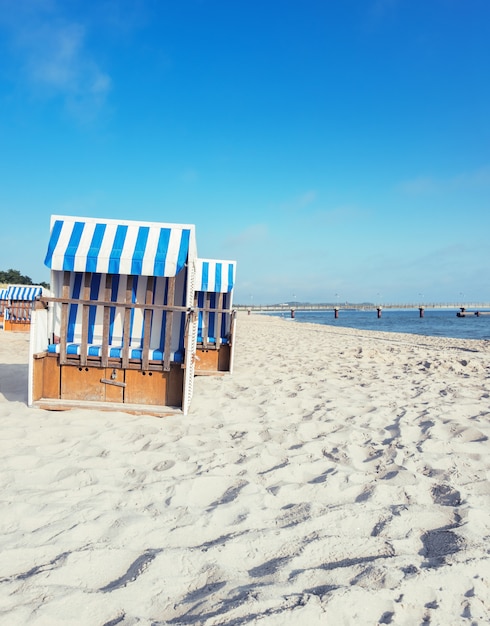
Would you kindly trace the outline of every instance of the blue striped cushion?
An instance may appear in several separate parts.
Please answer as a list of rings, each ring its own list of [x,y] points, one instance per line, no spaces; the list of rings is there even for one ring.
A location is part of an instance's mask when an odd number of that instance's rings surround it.
[[[94,357],[101,357],[102,353],[102,346],[100,345],[89,344],[87,347],[87,355]],[[80,355],[81,344],[77,343],[69,343],[67,346],[67,354],[73,356]],[[109,349],[109,358],[122,358],[122,347],[110,346]],[[149,351],[149,360],[163,361],[164,353],[158,349]],[[134,359],[141,360],[143,355],[143,349],[139,348],[130,348],[129,353],[129,358]],[[171,353],[171,362],[182,363],[183,361],[183,351],[179,350],[176,352]],[[48,352],[54,354],[60,354],[60,344],[50,344],[48,347]]]
[[[24,316],[25,315],[20,316],[16,314],[8,307],[5,307],[4,314],[5,319],[14,322],[31,322],[30,311]]]
[[[216,338],[214,337],[208,337],[207,339],[207,343],[214,344],[216,343]],[[228,344],[228,338],[222,338],[221,337],[220,342],[221,345]],[[198,334],[197,338],[197,342],[199,343],[203,343],[203,339],[202,334]]]

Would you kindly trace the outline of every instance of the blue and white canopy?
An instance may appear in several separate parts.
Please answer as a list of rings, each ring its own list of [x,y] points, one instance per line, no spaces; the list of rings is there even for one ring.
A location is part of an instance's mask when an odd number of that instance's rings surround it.
[[[1,299],[6,299],[10,301],[34,301],[38,296],[42,295],[43,288],[40,286],[26,286],[22,285],[16,286],[11,284],[6,291],[6,297]]]
[[[196,255],[195,234],[195,227],[191,225],[166,224],[160,223],[60,216],[51,216],[51,233],[45,260],[45,265],[53,270],[167,277],[176,276],[188,261],[194,260]]]
[[[6,300],[7,298],[8,288],[4,288],[0,289],[0,300]]]
[[[196,291],[200,291],[222,293],[230,293],[233,289],[235,280],[236,262],[232,261],[205,259],[198,258],[196,264]]]

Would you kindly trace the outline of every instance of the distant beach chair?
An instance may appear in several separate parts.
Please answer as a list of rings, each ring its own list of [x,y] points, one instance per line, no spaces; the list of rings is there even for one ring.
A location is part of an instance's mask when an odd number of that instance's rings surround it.
[[[194,294],[196,247],[194,225],[184,225],[61,216],[52,216],[51,231],[45,263],[51,270],[52,297],[41,298],[33,316],[30,346],[29,405],[47,409],[85,407],[162,415],[177,412],[187,413],[192,398],[197,321],[192,309]]]
[[[229,372],[233,370],[236,318],[235,312],[232,308],[236,269],[236,262],[232,261],[205,259],[197,258],[195,306],[198,314],[198,323],[196,357],[195,371],[196,375],[214,374]]]
[[[3,317],[4,315],[3,326],[5,331],[22,331],[26,332],[30,330],[31,322],[31,315],[36,299],[43,294],[43,287],[35,285],[9,285],[6,290],[3,309]]]
[[[4,316],[4,311],[8,301],[7,300],[7,296],[8,288],[0,288],[0,322],[3,326]]]

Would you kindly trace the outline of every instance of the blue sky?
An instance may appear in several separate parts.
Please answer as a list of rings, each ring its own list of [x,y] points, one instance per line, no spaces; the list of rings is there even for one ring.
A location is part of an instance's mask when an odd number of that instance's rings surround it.
[[[51,214],[60,214],[196,224],[199,256],[238,260],[235,302],[330,301],[431,302],[490,301],[490,3],[486,0],[182,0],[171,2],[163,0],[0,0],[0,213],[0,269],[16,268],[36,281],[50,280],[44,262]]]

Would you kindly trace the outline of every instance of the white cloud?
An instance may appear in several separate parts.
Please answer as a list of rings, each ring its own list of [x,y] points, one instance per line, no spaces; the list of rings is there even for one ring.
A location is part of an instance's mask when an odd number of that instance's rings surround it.
[[[248,247],[262,243],[267,238],[268,230],[266,224],[256,224],[248,227],[237,234],[227,239],[224,245],[232,249],[239,247],[247,246]]]
[[[27,67],[31,80],[37,83],[44,84],[63,91],[72,91],[76,89],[80,79],[81,50],[83,46],[84,28],[77,24],[68,24],[55,28],[48,26],[35,33],[29,33],[24,41],[27,57]]]
[[[402,192],[413,195],[421,195],[425,194],[451,192],[461,190],[472,190],[490,186],[490,166],[484,166],[473,171],[461,173],[449,178],[439,178],[427,176],[423,176],[402,182],[397,186]]]
[[[181,181],[187,183],[193,183],[197,181],[199,177],[199,174],[197,170],[191,167],[189,167],[182,172],[180,176]]]
[[[373,0],[369,3],[366,3],[366,17],[365,28],[367,28],[369,32],[374,33],[378,32],[379,30],[388,28],[393,21],[397,19],[399,6],[400,8],[404,0]]]
[[[400,4],[400,0],[374,0],[372,7],[372,12],[378,17],[383,17],[389,12],[393,10]]]
[[[478,169],[472,172],[464,173],[455,177],[452,181],[453,185],[460,188],[488,186],[490,185],[490,165]]]
[[[317,199],[317,192],[314,190],[307,190],[299,195],[294,197],[279,205],[280,210],[287,213],[294,213],[305,209],[313,204]]]
[[[2,23],[9,33],[12,46],[11,50],[17,63],[21,69],[20,75],[30,90],[38,96],[47,97],[61,97],[69,111],[78,117],[93,118],[104,104],[111,89],[111,78],[101,67],[90,51],[87,41],[88,28],[85,24],[65,18],[62,12],[63,5],[45,1],[30,4],[21,2],[10,7],[8,19],[4,18]]]
[[[311,204],[315,201],[317,197],[317,193],[313,190],[309,190],[304,193],[299,197],[297,202],[300,208],[304,208]]]
[[[318,210],[311,215],[311,222],[319,226],[324,225],[332,226],[333,225],[358,223],[361,220],[365,220],[367,215],[366,211],[360,209],[354,206],[346,205],[330,209]]]
[[[402,182],[398,187],[404,192],[410,194],[419,194],[430,193],[434,191],[437,187],[436,181],[432,178],[428,177],[417,177],[417,178],[410,180]]]

